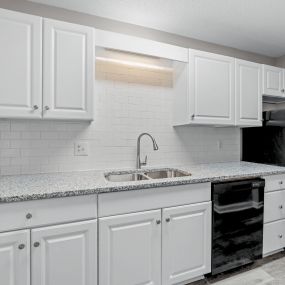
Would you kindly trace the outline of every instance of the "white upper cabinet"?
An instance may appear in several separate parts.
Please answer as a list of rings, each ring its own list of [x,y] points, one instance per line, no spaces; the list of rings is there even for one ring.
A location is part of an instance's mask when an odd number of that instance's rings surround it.
[[[44,118],[68,119],[79,119],[92,120],[95,73],[95,53],[94,28],[48,19],[44,19],[44,28],[43,83],[43,114]]]
[[[41,285],[97,285],[97,220],[92,220],[76,223],[52,226],[50,227],[34,229],[32,231],[31,245],[32,249],[32,284]]]
[[[0,234],[0,283],[4,285],[30,285],[30,234],[29,230],[22,230],[24,231],[19,231],[3,233]]]
[[[29,118],[40,118],[42,106],[42,19],[39,17],[21,13],[0,9],[0,64],[0,117]]]
[[[262,126],[262,69],[260,64],[255,63],[242,60],[236,59],[236,73],[235,71],[236,79],[235,85],[236,87],[236,100],[235,104],[236,110],[236,125],[241,126]]]
[[[263,70],[263,94],[269,96],[285,96],[284,91],[285,93],[284,86],[284,69],[272,66],[264,65],[262,66]]]
[[[190,123],[196,124],[219,125],[234,125],[235,121],[234,112],[234,106],[235,94],[234,81],[235,63],[234,58],[196,50],[189,50],[189,109],[190,107],[189,117]]]
[[[170,285],[179,284],[186,281],[205,274],[211,272],[211,202],[168,208],[162,210],[162,218],[163,222],[162,233],[162,267],[163,285]]]
[[[99,219],[99,285],[161,285],[161,210],[155,210],[149,211],[102,218]]]

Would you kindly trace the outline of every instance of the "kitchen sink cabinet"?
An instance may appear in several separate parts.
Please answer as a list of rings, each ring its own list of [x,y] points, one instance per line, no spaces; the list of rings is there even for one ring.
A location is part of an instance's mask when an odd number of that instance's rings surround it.
[[[124,284],[128,285],[139,284],[161,284],[165,285],[176,284],[185,284],[203,276],[211,271],[211,202],[203,202],[187,205],[177,206],[147,211],[130,213],[99,218],[99,285],[117,285]],[[116,213],[116,206],[114,210]]]
[[[162,275],[163,285],[167,285],[178,284],[186,280],[190,280],[198,276],[201,276],[211,271],[211,202],[205,202],[207,203],[202,203],[163,209],[162,214],[163,227],[162,232]]]
[[[99,219],[99,285],[137,285],[141,284],[150,285],[161,285],[161,210],[155,210],[137,213],[133,213],[109,217]]]
[[[29,230],[22,230],[18,231],[3,233],[0,234],[0,283],[3,285],[30,285],[30,234]]]
[[[77,223],[58,225],[36,229],[32,229],[31,236],[32,284],[43,285],[93,285],[97,284],[97,220],[90,220]]]

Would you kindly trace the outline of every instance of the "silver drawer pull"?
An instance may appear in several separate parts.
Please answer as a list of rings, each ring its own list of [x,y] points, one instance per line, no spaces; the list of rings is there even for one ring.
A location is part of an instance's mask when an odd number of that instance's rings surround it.
[[[279,184],[282,185],[283,183],[283,181],[279,181]]]
[[[170,218],[166,218],[166,222],[169,223],[170,222]]]
[[[283,235],[281,234],[280,233],[279,238],[283,238]]]
[[[283,209],[283,205],[281,205],[280,204],[279,209]]]
[[[26,219],[31,219],[32,218],[32,214],[31,213],[27,213],[29,214],[26,214]]]
[[[161,224],[161,221],[160,220],[156,220],[156,224],[159,224],[157,225]]]
[[[34,247],[39,247],[40,245],[40,243],[39,242],[35,242],[34,245]]]
[[[17,247],[21,250],[23,250],[25,248],[25,244],[21,244]]]

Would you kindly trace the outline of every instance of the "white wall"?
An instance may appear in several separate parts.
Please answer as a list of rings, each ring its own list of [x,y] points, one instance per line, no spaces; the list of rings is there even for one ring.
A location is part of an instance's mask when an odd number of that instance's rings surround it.
[[[142,132],[150,132],[156,139],[159,146],[159,151],[153,152],[150,138],[144,138],[142,142],[143,155],[147,153],[149,158],[149,166],[165,165],[165,166],[212,162],[240,161],[240,131],[236,128],[186,127],[173,128],[171,123],[172,105],[175,96],[173,88],[146,84],[127,83],[116,79],[112,74],[105,73],[97,83],[97,89],[95,99],[95,119],[93,123],[31,120],[0,120],[0,175],[94,169],[113,168],[134,168],[136,156],[136,138]],[[74,157],[74,141],[88,141],[90,154],[85,157]],[[220,139],[222,148],[218,149],[218,140]],[[121,78],[128,78],[123,73]]]

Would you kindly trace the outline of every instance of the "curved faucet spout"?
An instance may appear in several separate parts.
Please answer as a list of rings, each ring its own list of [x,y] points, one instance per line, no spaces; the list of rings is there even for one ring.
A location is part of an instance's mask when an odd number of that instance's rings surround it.
[[[140,134],[137,140],[137,156],[136,165],[137,169],[140,169],[142,165],[146,165],[147,163],[147,157],[146,157],[144,162],[141,162],[140,155],[140,146],[141,138],[144,136],[148,136],[152,140],[153,146],[153,150],[156,151],[159,149],[155,139],[148,133],[144,133]]]

